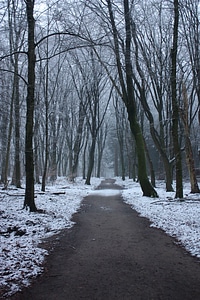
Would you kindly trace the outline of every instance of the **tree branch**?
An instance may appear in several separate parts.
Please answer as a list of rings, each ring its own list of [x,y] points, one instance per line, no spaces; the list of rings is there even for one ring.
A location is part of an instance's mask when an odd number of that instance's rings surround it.
[[[24,77],[17,73],[11,70],[0,68],[0,71],[3,71],[11,73],[16,75],[21,79],[23,80],[26,85],[28,85],[27,81],[24,79]]]
[[[4,56],[0,57],[0,61],[8,57],[12,56],[16,54],[26,54],[27,56],[27,52],[25,51],[17,51],[10,53]]]

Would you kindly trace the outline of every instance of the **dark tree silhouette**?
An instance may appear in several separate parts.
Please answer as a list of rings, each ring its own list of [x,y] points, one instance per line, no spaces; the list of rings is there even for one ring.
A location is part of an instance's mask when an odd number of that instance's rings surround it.
[[[34,96],[35,86],[35,48],[34,37],[35,21],[33,16],[34,6],[34,0],[26,0],[26,8],[28,28],[28,78],[27,95],[26,104],[27,102],[26,120],[26,124],[25,147],[25,160],[26,182],[24,208],[29,208],[31,212],[37,211],[34,199],[34,170],[33,147],[33,130],[34,108],[34,100],[35,94]]]

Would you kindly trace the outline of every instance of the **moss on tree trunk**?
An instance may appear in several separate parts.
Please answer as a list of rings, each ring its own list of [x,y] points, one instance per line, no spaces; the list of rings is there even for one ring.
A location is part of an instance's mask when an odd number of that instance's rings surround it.
[[[158,197],[156,190],[155,190],[151,184],[147,175],[146,163],[145,148],[144,141],[141,129],[133,110],[129,107],[127,107],[128,117],[130,125],[131,131],[132,132],[135,139],[137,156],[138,160],[138,179],[144,196],[153,197]]]

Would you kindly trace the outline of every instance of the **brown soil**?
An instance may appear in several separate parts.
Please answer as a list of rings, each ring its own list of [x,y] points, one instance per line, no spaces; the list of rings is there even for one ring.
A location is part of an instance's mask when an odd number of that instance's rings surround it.
[[[46,246],[54,248],[48,257],[45,266],[45,272],[30,286],[10,299],[17,300],[77,300],[81,299],[94,300],[129,300],[190,300],[200,300],[200,267],[199,260],[191,256],[177,244],[175,240],[159,229],[151,228],[148,220],[138,216],[137,212],[124,203],[120,194],[110,196],[90,195],[84,199],[80,211],[73,216],[76,225],[68,230],[64,230],[61,234],[46,242]],[[121,189],[111,179],[101,182],[99,189]]]

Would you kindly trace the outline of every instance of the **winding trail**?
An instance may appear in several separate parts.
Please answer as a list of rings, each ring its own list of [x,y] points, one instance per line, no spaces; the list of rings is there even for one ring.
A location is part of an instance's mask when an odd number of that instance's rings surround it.
[[[176,244],[174,239],[168,236],[161,230],[149,227],[150,223],[147,219],[141,217],[128,205],[123,202],[120,191],[120,187],[114,184],[114,180],[104,180],[98,188],[83,200],[81,210],[72,217],[76,224],[73,228],[64,231],[55,238],[48,241],[45,246],[55,247],[47,259],[45,273],[33,282],[32,286],[15,295],[10,299],[19,300],[77,300],[81,299],[94,300],[188,300],[200,300],[200,261],[190,255],[186,251]]]

